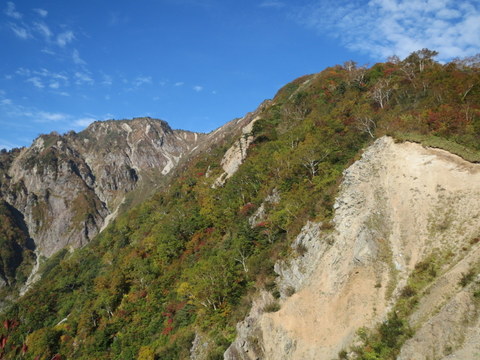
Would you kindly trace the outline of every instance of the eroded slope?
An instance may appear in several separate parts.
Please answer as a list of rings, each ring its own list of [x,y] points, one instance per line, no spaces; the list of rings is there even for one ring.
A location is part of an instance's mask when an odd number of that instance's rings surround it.
[[[335,359],[339,352],[352,346],[359,327],[372,327],[384,319],[401,294],[415,265],[432,256],[442,263],[439,277],[430,285],[432,290],[421,299],[409,321],[416,334],[405,345],[401,356],[405,359],[431,359],[431,348],[437,349],[435,358],[439,358],[455,350],[470,346],[478,339],[478,332],[468,330],[479,319],[473,298],[467,287],[459,286],[459,278],[480,260],[479,245],[473,241],[479,234],[480,165],[472,164],[442,150],[426,148],[414,143],[396,144],[391,138],[385,137],[378,140],[364,152],[362,158],[345,171],[341,192],[335,204],[334,232],[321,231],[319,224],[307,224],[293,246],[303,245],[308,252],[287,264],[278,264],[275,269],[280,273],[279,286],[283,291],[280,311],[250,317],[238,326],[240,336],[225,354],[226,359]],[[423,334],[436,328],[439,336]],[[453,333],[468,333],[468,336],[449,336]],[[435,287],[441,287],[437,294]]]

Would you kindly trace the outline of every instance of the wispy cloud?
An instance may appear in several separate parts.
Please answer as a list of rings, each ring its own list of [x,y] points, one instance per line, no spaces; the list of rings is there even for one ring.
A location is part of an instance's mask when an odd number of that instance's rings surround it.
[[[68,43],[72,42],[75,38],[73,31],[69,30],[68,30],[57,35],[56,42],[57,45],[61,47],[65,47]]]
[[[128,16],[123,15],[118,12],[111,12],[108,17],[108,22],[109,26],[123,25],[129,22],[129,20]]]
[[[74,76],[76,80],[76,84],[78,85],[87,84],[92,85],[94,82],[93,78],[88,74],[85,72],[75,72]]]
[[[152,77],[150,76],[138,76],[132,81],[132,85],[137,88],[145,84],[151,84],[152,82]]]
[[[179,87],[184,85],[184,82],[177,82],[173,85],[176,87]]]
[[[55,112],[39,111],[32,116],[35,117],[34,121],[40,123],[58,122],[67,120],[69,117],[69,115],[63,113]]]
[[[74,121],[72,125],[77,128],[80,127],[86,127],[90,125],[92,123],[97,120],[97,119],[90,117],[83,117],[85,118],[81,118]]]
[[[42,22],[35,22],[34,25],[35,30],[39,33],[48,41],[50,40],[53,34],[49,27],[44,23]]]
[[[41,52],[49,55],[56,55],[56,54],[53,50],[46,48],[45,48],[41,50]]]
[[[349,49],[369,54],[373,59],[384,58],[393,54],[404,57],[414,51],[424,48],[428,48],[439,51],[441,60],[447,60],[457,56],[462,57],[480,52],[480,3],[472,1],[444,0],[371,0],[367,3],[363,2],[342,0],[336,1],[327,0],[313,2],[299,11],[296,18],[300,23],[321,33],[325,33],[338,38]]]
[[[4,11],[5,14],[10,17],[17,20],[22,18],[22,14],[17,11],[14,3],[9,1],[8,3],[7,1],[7,6],[5,10]]]
[[[76,49],[74,49],[72,53],[72,59],[75,64],[80,65],[86,65],[86,63],[80,56],[80,54],[78,50]]]
[[[10,105],[12,104],[12,100],[7,98],[6,99],[2,99],[0,102],[1,105]]]
[[[111,76],[107,74],[102,74],[102,79],[101,84],[107,86],[109,86],[113,84],[113,80],[112,76]]]
[[[259,7],[268,8],[281,8],[285,6],[285,3],[284,3],[280,1],[264,1],[258,5]]]
[[[30,77],[25,81],[30,83],[37,88],[42,89],[45,87],[43,83],[39,77]]]
[[[193,86],[193,90],[197,92],[201,92],[204,88],[202,87],[204,86],[197,85]]]
[[[58,81],[54,81],[50,83],[49,86],[49,87],[53,89],[57,89],[60,88],[60,83]]]
[[[48,11],[44,9],[38,8],[32,10],[37,13],[40,16],[44,18],[47,17],[48,13]]]
[[[25,78],[26,82],[30,83],[37,88],[42,89],[46,87],[45,83],[50,85],[47,86],[51,89],[57,90],[62,86],[69,86],[69,78],[66,74],[62,73],[53,72],[43,68],[39,70],[31,70],[27,68],[20,67],[16,70],[15,75],[21,77]]]
[[[16,36],[22,39],[27,39],[31,37],[31,33],[30,32],[27,28],[13,24],[9,24],[10,29],[11,29]]]

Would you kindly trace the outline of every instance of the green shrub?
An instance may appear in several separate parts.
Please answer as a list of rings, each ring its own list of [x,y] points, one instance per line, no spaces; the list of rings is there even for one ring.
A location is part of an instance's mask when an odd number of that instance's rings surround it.
[[[280,310],[280,304],[276,301],[272,301],[264,306],[263,311],[267,313],[276,312]]]

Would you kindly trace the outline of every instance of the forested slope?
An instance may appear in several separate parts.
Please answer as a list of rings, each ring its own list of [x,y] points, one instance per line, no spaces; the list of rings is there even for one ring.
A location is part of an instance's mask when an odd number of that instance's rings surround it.
[[[358,158],[362,149],[382,135],[389,135],[399,140],[411,140],[442,148],[475,162],[480,161],[480,71],[475,58],[444,64],[435,63],[431,51],[422,50],[401,61],[396,59],[367,68],[348,62],[296,80],[282,88],[270,103],[262,107],[249,135],[253,137],[247,151],[248,155],[236,173],[221,186],[215,186],[215,181],[223,172],[220,163],[225,152],[236,139],[212,147],[196,155],[189,163],[177,168],[169,186],[116,220],[87,246],[71,253],[65,250],[58,253],[43,266],[41,280],[14,305],[5,312],[0,344],[5,358],[55,359],[181,359],[189,357],[193,341],[196,358],[214,359],[223,358],[223,353],[235,337],[235,326],[246,314],[257,291],[266,290],[275,297],[279,296],[273,269],[276,260],[301,256],[304,249],[289,246],[308,220],[322,222],[322,230],[332,229],[333,207],[343,171]],[[396,349],[387,354],[394,357]]]

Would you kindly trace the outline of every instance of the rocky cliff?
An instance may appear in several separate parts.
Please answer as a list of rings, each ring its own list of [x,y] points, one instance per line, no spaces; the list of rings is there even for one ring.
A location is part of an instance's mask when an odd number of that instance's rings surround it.
[[[70,132],[64,135],[54,133],[38,137],[30,147],[2,155],[0,162],[0,198],[7,208],[18,214],[14,223],[21,219],[26,237],[30,239],[29,251],[35,251],[35,255],[24,256],[29,262],[27,268],[31,268],[33,259],[47,258],[64,248],[73,249],[85,245],[114,218],[125,199],[127,193],[137,190],[137,197],[142,199],[149,195],[178,164],[195,154],[223,141],[250,122],[250,116],[229,123],[209,134],[203,134],[180,130],[172,130],[166,122],[149,118],[138,118],[130,120],[96,122],[80,133]],[[15,265],[10,271],[10,282],[16,278],[12,276],[23,261],[21,254],[26,246],[15,243],[17,261],[11,263]],[[9,284],[9,278],[0,271],[1,285]],[[24,277],[18,277],[18,283],[25,282]]]
[[[364,152],[362,158],[345,171],[340,194],[335,202],[334,230],[322,230],[322,224],[307,223],[292,245],[294,249],[302,248],[298,256],[287,263],[277,263],[275,269],[278,275],[277,284],[281,295],[278,305],[279,310],[271,306],[275,298],[263,294],[255,301],[249,316],[237,326],[238,337],[225,354],[225,359],[315,359],[358,358],[355,346],[360,347],[365,330],[386,323],[389,313],[405,314],[412,333],[401,349],[399,359],[433,359],[452,358],[473,359],[480,352],[478,287],[480,279],[467,275],[476,273],[480,264],[479,224],[480,178],[480,165],[470,163],[443,150],[428,148],[412,143],[395,143],[392,138],[385,137],[378,140]],[[418,279],[425,269],[429,269],[427,278]]]

